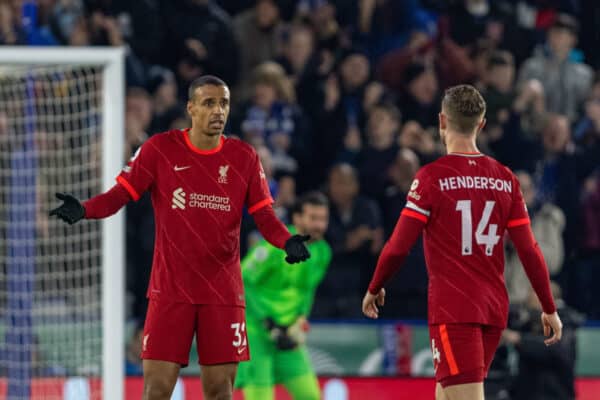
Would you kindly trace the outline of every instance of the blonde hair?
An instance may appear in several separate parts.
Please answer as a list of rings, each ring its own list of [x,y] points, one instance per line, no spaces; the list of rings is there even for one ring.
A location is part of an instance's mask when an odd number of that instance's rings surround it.
[[[459,132],[467,134],[471,133],[478,125],[485,114],[486,110],[486,105],[485,101],[477,89],[470,85],[457,85],[446,90],[445,95],[442,101],[442,107],[448,118],[448,123]]]
[[[257,66],[253,71],[252,78],[253,85],[264,84],[273,87],[277,94],[278,99],[291,103],[295,103],[296,99],[294,87],[288,78],[282,66],[275,62],[269,62],[265,62]]]

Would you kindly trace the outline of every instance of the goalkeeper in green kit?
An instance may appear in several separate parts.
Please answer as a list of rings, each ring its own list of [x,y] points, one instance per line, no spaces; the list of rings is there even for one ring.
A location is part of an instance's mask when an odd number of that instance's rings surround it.
[[[242,273],[246,294],[247,337],[252,350],[251,361],[240,363],[235,387],[243,389],[245,400],[272,400],[274,396],[274,385],[283,384],[294,400],[320,400],[320,391],[316,376],[312,369],[306,348],[304,344],[308,326],[307,318],[311,309],[316,289],[323,278],[329,265],[332,253],[330,247],[323,238],[328,225],[329,217],[328,199],[320,192],[310,192],[300,198],[292,211],[292,219],[293,225],[288,228],[292,234],[309,235],[310,239],[307,246],[311,254],[310,259],[292,266],[286,265],[284,252],[263,240],[254,247],[242,261]]]

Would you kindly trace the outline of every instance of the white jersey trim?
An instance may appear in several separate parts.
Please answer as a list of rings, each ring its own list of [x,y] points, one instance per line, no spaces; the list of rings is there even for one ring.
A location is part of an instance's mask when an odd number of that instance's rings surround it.
[[[430,211],[428,211],[424,209],[421,208],[414,203],[408,200],[405,207],[411,209],[420,213],[428,217],[430,216]]]
[[[482,157],[485,155],[481,153],[467,154],[469,153],[448,153],[448,155],[460,156],[465,157],[471,158],[476,157]]]

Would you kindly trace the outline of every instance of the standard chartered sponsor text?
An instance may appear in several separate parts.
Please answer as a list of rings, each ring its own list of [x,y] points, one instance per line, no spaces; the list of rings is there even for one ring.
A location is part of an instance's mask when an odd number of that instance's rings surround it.
[[[230,198],[226,196],[220,196],[213,194],[191,193],[188,203],[189,207],[201,208],[205,209],[230,212],[231,210]]]

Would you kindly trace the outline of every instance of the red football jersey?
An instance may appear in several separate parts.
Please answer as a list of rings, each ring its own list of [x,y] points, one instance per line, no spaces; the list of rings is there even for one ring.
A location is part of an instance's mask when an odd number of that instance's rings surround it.
[[[245,305],[240,265],[240,227],[244,205],[251,214],[272,202],[267,182],[257,154],[251,146],[239,140],[222,137],[219,146],[212,150],[202,151],[192,145],[187,130],[173,130],[165,133],[155,135],[145,142],[117,178],[118,182],[125,187],[133,199],[137,200],[144,191],[150,190],[155,218],[155,245],[152,272],[147,294],[149,298],[166,298],[172,301],[203,304]]]
[[[529,223],[529,218],[517,179],[509,169],[490,157],[480,154],[452,153],[439,159],[423,168],[418,172],[408,195],[404,213],[426,222],[424,233],[424,249],[429,278],[429,324],[460,323],[476,323],[504,327],[506,323],[509,302],[504,280],[504,258],[503,237],[506,228]]]

